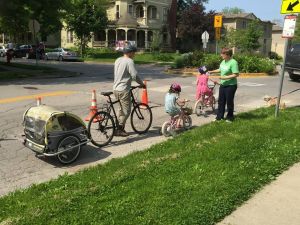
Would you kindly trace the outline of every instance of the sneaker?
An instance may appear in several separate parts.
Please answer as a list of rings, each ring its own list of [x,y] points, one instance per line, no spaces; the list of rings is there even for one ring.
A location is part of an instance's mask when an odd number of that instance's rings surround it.
[[[116,130],[115,132],[115,136],[117,136],[126,137],[130,135],[124,130]]]
[[[232,123],[234,121],[227,119],[225,121],[228,123]]]
[[[215,118],[213,121],[214,122],[218,122],[222,120],[222,119]]]

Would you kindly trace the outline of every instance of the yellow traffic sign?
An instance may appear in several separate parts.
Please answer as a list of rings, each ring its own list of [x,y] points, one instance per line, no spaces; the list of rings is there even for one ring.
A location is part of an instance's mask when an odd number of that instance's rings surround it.
[[[214,28],[221,28],[222,26],[222,15],[215,15],[214,18]]]
[[[300,1],[298,0],[282,0],[281,10],[281,14],[285,14],[300,13]]]
[[[221,36],[221,28],[217,27],[219,28],[215,28],[215,40],[220,40]]]

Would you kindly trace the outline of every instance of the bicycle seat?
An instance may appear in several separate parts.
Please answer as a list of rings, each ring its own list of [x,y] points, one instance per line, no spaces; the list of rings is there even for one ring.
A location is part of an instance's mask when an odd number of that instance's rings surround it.
[[[108,92],[101,92],[101,95],[108,96],[114,93],[110,91]]]

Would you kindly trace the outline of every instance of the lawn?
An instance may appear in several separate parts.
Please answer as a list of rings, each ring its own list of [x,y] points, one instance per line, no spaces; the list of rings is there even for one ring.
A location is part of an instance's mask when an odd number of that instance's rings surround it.
[[[112,160],[105,164],[84,170],[73,175],[64,175],[55,180],[13,193],[0,199],[0,221],[4,224],[110,224],[163,224],[201,224],[205,225],[214,224],[229,214],[269,182],[300,159],[299,137],[300,129],[300,107],[294,107],[281,112],[279,118],[274,119],[274,108],[265,108],[246,113],[239,114],[234,123],[218,122],[208,124],[186,132],[174,138],[152,146],[145,151],[135,153],[122,158]]]
[[[3,80],[19,79],[26,78],[31,78],[36,77],[40,78],[47,77],[60,77],[60,76],[64,77],[75,76],[75,73],[66,71],[63,71],[58,69],[45,66],[37,65],[32,65],[17,63],[12,63],[8,64],[4,62],[0,62],[0,81]]]
[[[137,64],[144,64],[155,63],[159,64],[166,65],[172,64],[174,60],[177,55],[176,53],[137,53],[134,58],[134,62]],[[86,61],[92,61],[110,63],[112,63],[119,57],[123,54],[115,52],[117,53],[103,53],[91,54],[87,57],[83,59]]]

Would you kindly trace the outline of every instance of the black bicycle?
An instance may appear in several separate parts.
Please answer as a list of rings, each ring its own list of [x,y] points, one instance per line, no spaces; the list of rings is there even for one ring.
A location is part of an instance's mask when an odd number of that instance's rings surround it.
[[[88,131],[90,135],[91,142],[98,147],[102,147],[110,143],[114,136],[118,127],[119,127],[119,123],[114,105],[114,104],[119,103],[119,100],[113,101],[112,100],[111,96],[114,92],[101,92],[102,95],[107,97],[107,101],[108,105],[100,111],[97,112],[90,120],[88,126]],[[143,134],[147,132],[151,126],[152,122],[152,113],[151,109],[148,105],[143,103],[137,102],[133,92],[133,90],[141,86],[132,86],[130,90],[132,106],[132,112],[131,110],[130,120],[131,126],[134,131],[139,134]]]

